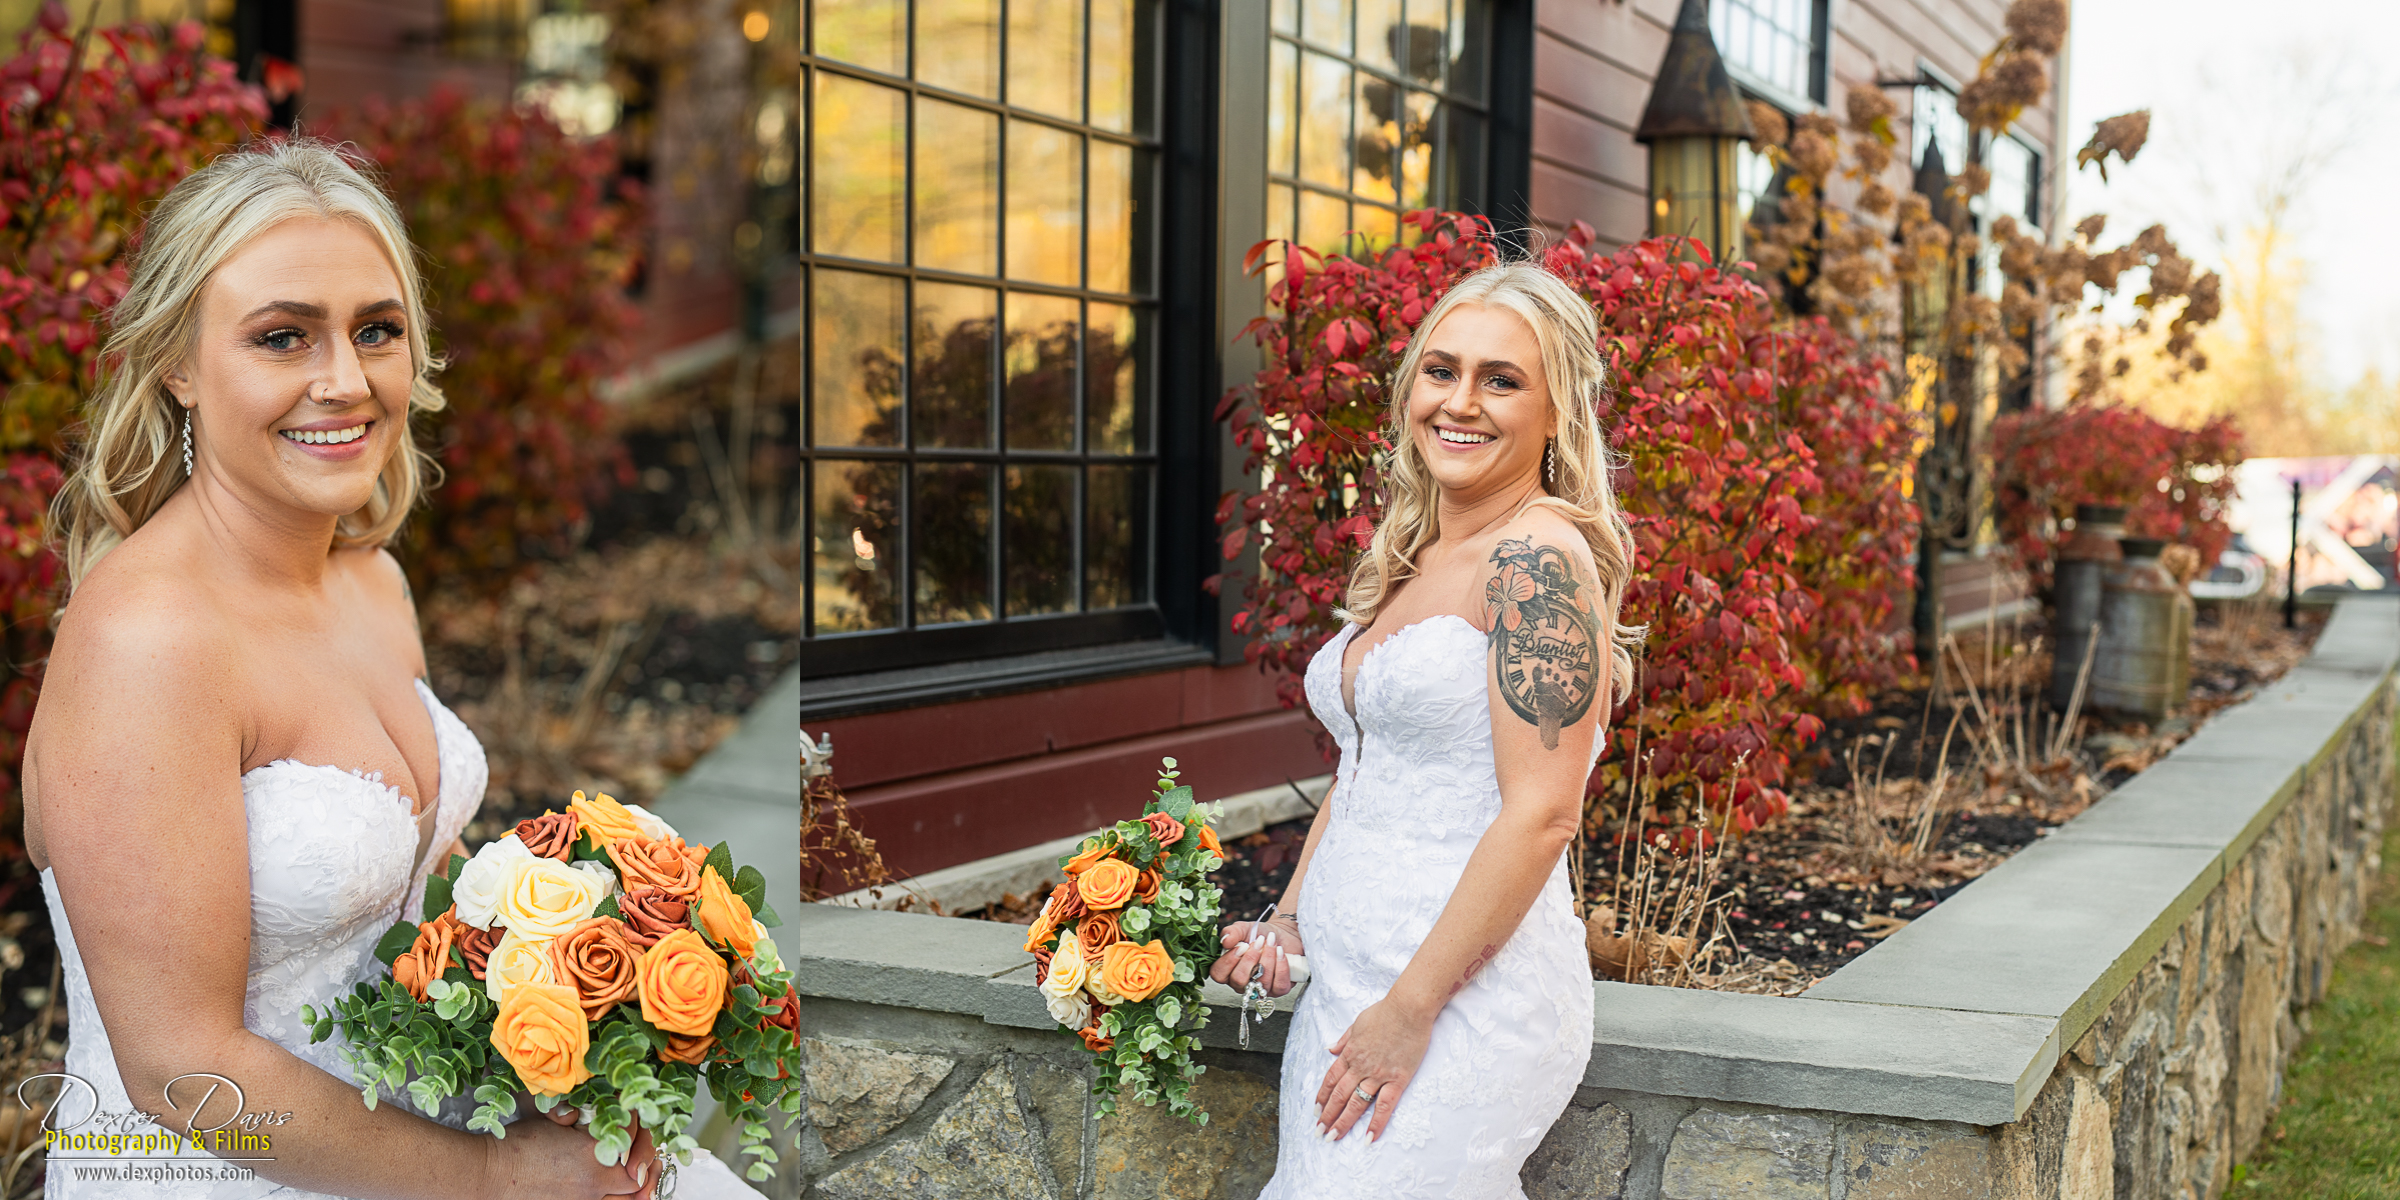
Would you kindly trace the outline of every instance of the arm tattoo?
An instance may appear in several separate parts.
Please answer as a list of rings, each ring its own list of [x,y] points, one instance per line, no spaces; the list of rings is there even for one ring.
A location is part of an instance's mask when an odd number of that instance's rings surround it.
[[[1600,647],[1596,613],[1587,587],[1576,579],[1572,560],[1555,547],[1520,539],[1500,541],[1492,556],[1499,568],[1486,587],[1486,609],[1499,687],[1512,710],[1539,729],[1544,749],[1557,749],[1560,730],[1581,720],[1589,711],[1595,698]]]
[[[1493,944],[1487,944],[1478,955],[1465,968],[1461,978],[1454,984],[1448,995],[1454,997],[1487,965],[1496,957],[1500,947]]]

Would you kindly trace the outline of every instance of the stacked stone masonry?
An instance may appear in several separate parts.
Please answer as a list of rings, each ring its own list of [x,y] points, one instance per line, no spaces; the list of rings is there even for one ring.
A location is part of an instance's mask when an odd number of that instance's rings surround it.
[[[2255,700],[2218,717],[2174,755],[1796,1001],[1602,985],[1593,1064],[1584,1086],[1522,1173],[1530,1200],[1940,1200],[2215,1200],[2235,1163],[2256,1147],[2280,1098],[2281,1079],[2338,955],[2357,935],[2395,787],[2395,659],[2400,657],[2400,605],[2345,602],[2309,662]],[[1203,1129],[1142,1107],[1104,1119],[1093,1114],[1081,1047],[1047,1026],[1008,928],[888,913],[821,914],[798,922],[808,1103],[798,1133],[800,1194],[816,1200],[1251,1200],[1273,1172],[1280,1017],[1258,1051],[1233,1050],[1225,1015],[1204,1031]]]

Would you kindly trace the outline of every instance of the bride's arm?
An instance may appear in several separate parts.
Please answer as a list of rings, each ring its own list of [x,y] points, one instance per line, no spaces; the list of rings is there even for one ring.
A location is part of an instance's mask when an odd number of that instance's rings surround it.
[[[128,1098],[171,1131],[217,1127],[237,1114],[231,1088],[207,1098],[208,1081],[177,1078],[205,1071],[236,1083],[242,1111],[291,1113],[289,1121],[266,1128],[269,1161],[242,1163],[271,1182],[358,1197],[593,1197],[635,1189],[626,1168],[598,1166],[589,1134],[541,1120],[517,1122],[504,1141],[450,1129],[389,1103],[367,1110],[356,1088],[244,1027],[251,913],[247,824],[239,773],[249,732],[233,648],[209,637],[211,621],[162,603],[145,613],[78,600],[77,627],[62,631],[31,733],[30,775],[41,807],[43,841]]]
[[[1597,587],[1582,540],[1536,534],[1527,540],[1503,540],[1494,581],[1507,584],[1485,607],[1495,669],[1487,674],[1495,765],[1502,809],[1472,851],[1455,890],[1432,929],[1385,999],[1365,1009],[1331,1051],[1336,1055],[1317,1096],[1320,1124],[1338,1138],[1370,1107],[1353,1093],[1361,1085],[1379,1097],[1369,1135],[1378,1137],[1421,1061],[1437,1015],[1500,951],[1517,929],[1579,828],[1591,746],[1608,706],[1607,631],[1599,627]],[[1527,629],[1545,613],[1578,629],[1588,652],[1579,664],[1538,656]]]
[[[1222,933],[1220,943],[1228,948],[1211,970],[1210,977],[1238,990],[1247,985],[1253,968],[1263,962],[1267,969],[1261,980],[1268,994],[1280,996],[1292,988],[1288,954],[1304,954],[1304,935],[1299,922],[1302,888],[1310,862],[1331,810],[1334,785],[1329,785],[1319,803],[1293,874],[1276,906],[1276,914],[1265,923],[1273,937],[1254,946],[1246,945],[1253,932],[1254,922],[1237,922]]]

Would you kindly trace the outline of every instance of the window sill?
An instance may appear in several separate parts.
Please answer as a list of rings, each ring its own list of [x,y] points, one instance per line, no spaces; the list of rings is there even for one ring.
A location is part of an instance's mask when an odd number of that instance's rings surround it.
[[[1168,639],[1154,639],[823,678],[810,678],[803,662],[801,688],[801,719],[805,723],[1068,685],[1215,663],[1215,655],[1207,649]]]

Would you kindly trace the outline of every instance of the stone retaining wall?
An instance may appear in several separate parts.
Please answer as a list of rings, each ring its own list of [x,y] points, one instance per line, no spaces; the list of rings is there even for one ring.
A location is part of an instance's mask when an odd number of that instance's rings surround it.
[[[1795,1000],[1597,983],[1595,1049],[1584,1087],[1524,1170],[1532,1200],[1769,1198],[1773,1200],[2214,1198],[2261,1135],[2334,956],[2355,937],[2394,790],[2395,659],[2400,656],[2400,606],[2359,599],[2343,604],[2307,662],[2252,701],[2220,715],[2166,759]],[[1229,1011],[1208,1028],[1199,1097],[1214,1119],[1198,1131],[1154,1109],[1095,1119],[1085,1092],[1082,1051],[1048,1024],[1012,926],[805,905],[792,954],[805,1000],[803,1051],[812,1100],[799,1130],[800,1175],[811,1198],[1250,1200],[1273,1170],[1280,1016],[1250,1053],[1232,1049]]]

